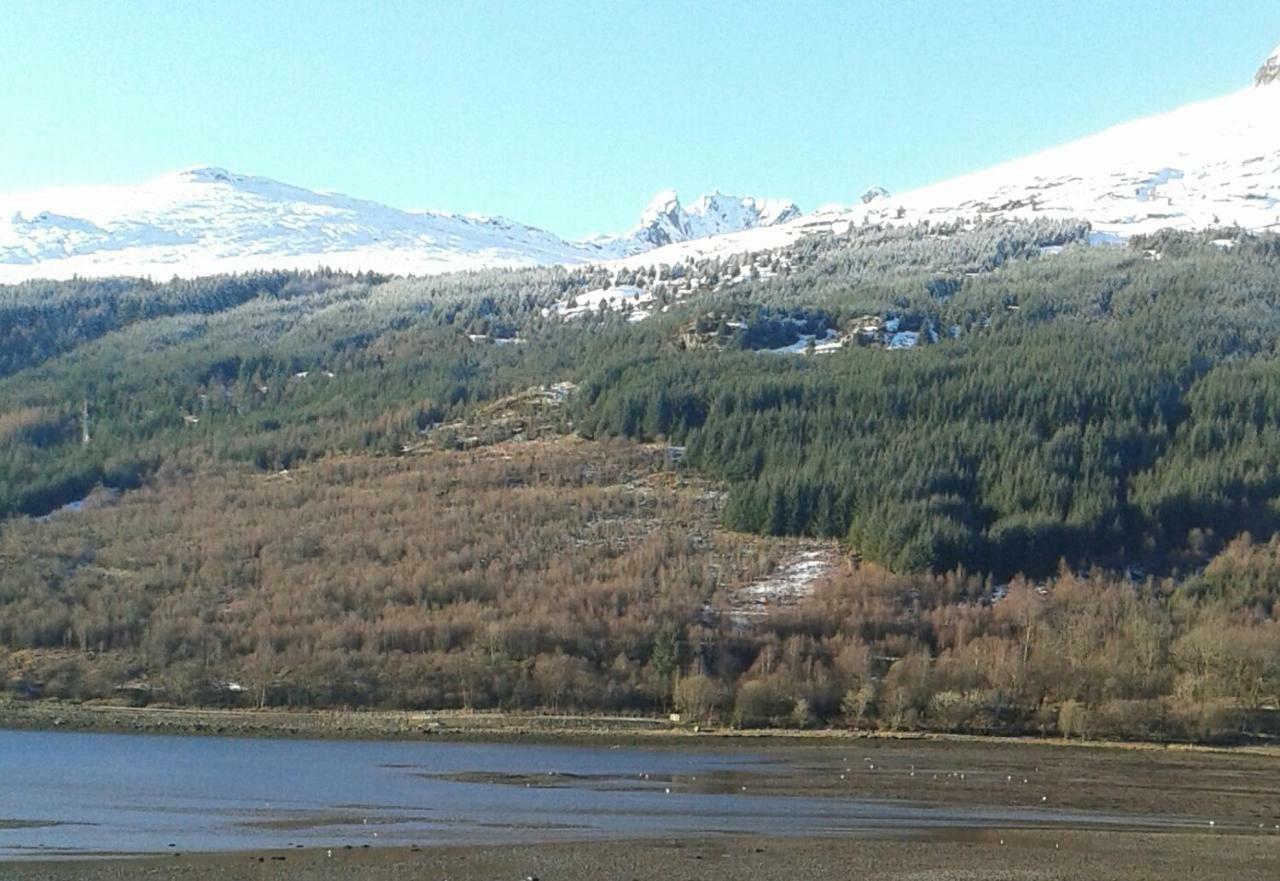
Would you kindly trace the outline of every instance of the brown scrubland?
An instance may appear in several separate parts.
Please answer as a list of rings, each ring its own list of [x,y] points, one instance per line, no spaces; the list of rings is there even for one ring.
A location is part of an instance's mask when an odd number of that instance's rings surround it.
[[[693,724],[881,729],[1214,741],[1258,740],[1274,729],[1280,686],[1280,624],[1275,598],[1280,580],[1280,544],[1239,539],[1225,548],[1196,580],[1175,583],[1135,576],[1062,570],[1055,578],[999,584],[968,574],[897,574],[842,556],[798,601],[746,619],[731,614],[737,592],[795,558],[804,542],[729,533],[718,526],[723,495],[717,485],[673,469],[657,447],[562,438],[403,457],[343,456],[275,473],[197,459],[195,450],[165,467],[147,487],[49,518],[13,520],[0,533],[0,669],[10,698],[198,706],[516,710],[659,714],[676,711]]]

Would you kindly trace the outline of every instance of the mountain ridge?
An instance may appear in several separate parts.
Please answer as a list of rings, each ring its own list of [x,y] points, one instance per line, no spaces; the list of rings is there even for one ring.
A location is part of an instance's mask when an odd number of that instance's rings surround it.
[[[661,191],[629,232],[582,241],[567,241],[551,232],[504,217],[404,210],[339,193],[311,190],[262,176],[238,173],[216,165],[198,165],[163,174],[137,185],[52,188],[24,194],[0,195],[0,281],[79,275],[198,275],[259,269],[313,268],[319,264],[343,269],[422,274],[482,268],[601,262],[639,254],[661,245],[793,219],[801,212],[792,202],[711,193],[684,209],[674,191]],[[668,209],[663,213],[653,209],[660,199]]]
[[[858,206],[824,208],[776,226],[659,248],[629,262],[674,262],[783,247],[804,236],[839,234],[853,226],[969,223],[990,220],[1078,219],[1093,225],[1095,242],[1111,242],[1168,228],[1188,230],[1238,226],[1251,231],[1280,231],[1280,50],[1279,46],[1255,75],[1253,84],[1229,94],[1113,126],[1093,134],[1009,161],[894,195],[879,186],[867,190]]]
[[[807,214],[786,200],[709,193],[686,205],[673,190],[660,190],[628,231],[576,242],[507,218],[404,210],[338,193],[315,191],[215,166],[194,166],[130,187],[66,187],[0,197],[0,282],[99,275],[190,276],[261,269],[330,268],[421,275],[482,268],[617,262],[627,265],[666,263],[782,247],[806,235],[839,233],[860,224],[961,224],[993,219],[1080,219],[1093,225],[1096,241],[1113,241],[1166,228],[1201,229],[1221,226],[1280,231],[1280,45],[1243,90],[1121,124],[1056,147],[899,194],[872,186],[855,205],[826,207]]]

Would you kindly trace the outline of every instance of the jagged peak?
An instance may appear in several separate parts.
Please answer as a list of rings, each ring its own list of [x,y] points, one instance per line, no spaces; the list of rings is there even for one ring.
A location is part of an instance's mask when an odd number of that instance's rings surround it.
[[[683,203],[675,189],[668,188],[659,191],[649,200],[636,225],[625,233],[618,235],[595,235],[584,243],[617,256],[629,256],[657,247],[685,241],[780,224],[799,216],[802,211],[790,200],[731,195],[716,188],[688,203]]]
[[[887,188],[877,185],[873,185],[864,191],[860,198],[861,203],[868,204],[874,201],[890,197],[890,192]]]
[[[782,218],[799,215],[799,209],[794,202],[788,200],[726,194],[717,189],[700,197],[686,209],[689,213],[705,215],[715,211],[721,211],[731,208],[740,208],[755,212],[765,225],[778,222],[778,218]]]
[[[1257,86],[1271,85],[1280,82],[1280,45],[1273,52],[1257,71],[1254,81]]]
[[[682,208],[681,202],[675,190],[669,188],[658,191],[649,201],[641,214],[641,224],[643,225],[660,217],[679,212]]]

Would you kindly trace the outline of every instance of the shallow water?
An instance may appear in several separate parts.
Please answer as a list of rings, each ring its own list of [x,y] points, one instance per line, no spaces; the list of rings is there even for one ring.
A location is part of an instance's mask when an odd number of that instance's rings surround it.
[[[968,809],[866,799],[764,794],[770,776],[795,770],[773,756],[723,751],[394,742],[342,742],[0,731],[0,859],[130,853],[239,851],[276,848],[491,843],[727,834],[907,834],[931,829],[1026,825],[1108,826],[1169,825],[1169,821],[1078,812],[1026,809]]]

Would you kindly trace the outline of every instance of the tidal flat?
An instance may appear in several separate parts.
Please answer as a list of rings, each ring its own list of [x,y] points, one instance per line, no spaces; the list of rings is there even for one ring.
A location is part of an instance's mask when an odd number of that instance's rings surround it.
[[[447,743],[439,741],[309,741],[1,731],[0,878],[25,881],[196,878],[221,879],[583,879],[796,879],[865,876],[922,879],[1274,879],[1280,862],[1280,789],[1275,784],[1278,758],[1266,752],[1064,746],[1007,742],[866,739],[811,744],[787,739],[701,743],[694,738],[658,746]]]

